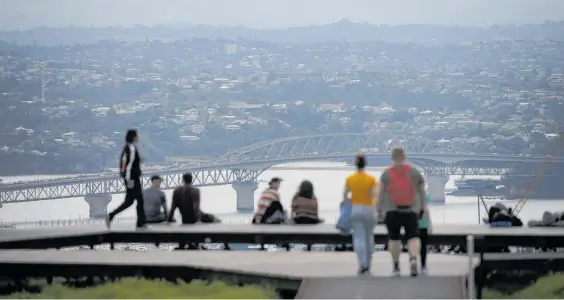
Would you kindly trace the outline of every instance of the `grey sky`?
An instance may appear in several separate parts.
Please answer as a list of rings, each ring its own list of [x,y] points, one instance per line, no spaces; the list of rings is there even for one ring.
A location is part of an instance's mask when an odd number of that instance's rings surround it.
[[[545,20],[564,21],[564,0],[0,0],[0,28],[12,29],[42,26],[67,26],[73,24],[77,26],[131,26],[137,24],[151,25],[162,24],[178,24],[241,25],[258,28],[270,28],[329,23],[347,18],[354,22],[366,22],[376,24],[454,24],[472,26],[488,26],[494,24],[519,23],[539,23]]]

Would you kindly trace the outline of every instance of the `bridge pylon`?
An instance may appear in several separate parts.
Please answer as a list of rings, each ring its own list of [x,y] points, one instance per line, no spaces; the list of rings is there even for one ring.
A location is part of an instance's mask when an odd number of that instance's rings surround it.
[[[88,203],[89,207],[89,218],[103,218],[106,216],[108,204],[111,202],[112,198],[110,194],[94,194],[90,195],[86,195],[84,198],[87,203]]]
[[[258,187],[258,182],[237,182],[232,184],[232,188],[236,191],[236,206],[238,212],[254,212],[254,198],[255,200],[254,194]]]
[[[446,203],[446,191],[445,186],[449,179],[449,175],[428,175],[426,179],[427,181],[428,193],[431,198],[431,202],[436,203]]]

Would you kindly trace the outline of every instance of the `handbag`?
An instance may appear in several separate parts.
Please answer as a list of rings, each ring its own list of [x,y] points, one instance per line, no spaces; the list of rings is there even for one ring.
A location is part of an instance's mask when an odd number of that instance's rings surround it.
[[[337,230],[338,230],[344,235],[349,235],[351,232],[351,220],[352,204],[350,200],[346,199],[341,203],[340,208],[340,213],[336,226]]]

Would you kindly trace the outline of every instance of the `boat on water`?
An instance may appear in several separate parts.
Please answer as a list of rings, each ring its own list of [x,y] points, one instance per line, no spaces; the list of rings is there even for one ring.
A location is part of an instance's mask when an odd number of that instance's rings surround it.
[[[509,193],[509,189],[500,183],[500,180],[492,179],[459,179],[454,181],[455,189],[449,190],[449,194],[455,196],[475,196],[479,194],[484,195],[482,196],[497,197],[505,196]]]

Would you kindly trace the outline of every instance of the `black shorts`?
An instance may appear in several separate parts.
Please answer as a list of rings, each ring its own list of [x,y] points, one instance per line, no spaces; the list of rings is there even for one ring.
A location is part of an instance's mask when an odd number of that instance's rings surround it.
[[[400,240],[401,236],[401,229],[403,226],[405,233],[405,237],[407,240],[419,237],[419,228],[418,224],[419,222],[419,218],[417,214],[413,212],[394,211],[390,211],[386,213],[385,222],[389,235],[389,239],[395,241]]]

